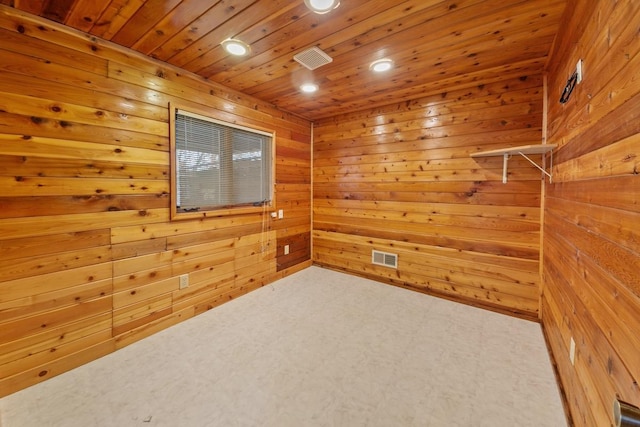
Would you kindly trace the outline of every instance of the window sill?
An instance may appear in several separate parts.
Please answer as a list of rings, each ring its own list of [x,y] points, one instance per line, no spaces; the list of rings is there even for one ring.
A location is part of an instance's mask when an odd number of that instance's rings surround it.
[[[207,210],[191,212],[183,212],[175,211],[171,213],[171,220],[174,221],[194,219],[198,219],[213,218],[229,216],[262,213],[266,213],[270,214],[277,211],[276,210],[274,205],[268,205],[266,206],[254,206],[238,207],[223,209]]]

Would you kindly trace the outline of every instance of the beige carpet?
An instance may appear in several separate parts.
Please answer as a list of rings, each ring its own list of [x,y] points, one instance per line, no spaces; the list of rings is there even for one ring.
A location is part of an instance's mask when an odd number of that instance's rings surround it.
[[[0,400],[1,427],[50,426],[345,426],[514,426],[557,427],[566,425],[559,395],[539,324],[529,322],[313,266],[82,367]]]

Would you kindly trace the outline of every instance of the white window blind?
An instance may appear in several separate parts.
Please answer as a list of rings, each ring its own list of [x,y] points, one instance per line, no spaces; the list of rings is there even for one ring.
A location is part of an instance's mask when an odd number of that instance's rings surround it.
[[[176,110],[175,127],[177,195],[176,201],[178,212],[200,211],[249,205],[260,206],[271,201],[272,195],[272,163],[271,154],[272,134],[218,121],[187,112]]]

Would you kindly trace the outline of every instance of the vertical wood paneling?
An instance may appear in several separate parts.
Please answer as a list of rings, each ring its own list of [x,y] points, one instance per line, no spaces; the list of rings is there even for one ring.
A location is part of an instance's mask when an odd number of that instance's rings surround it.
[[[612,426],[612,405],[615,397],[640,407],[640,367],[638,331],[640,326],[640,180],[638,173],[640,122],[640,86],[637,79],[640,56],[640,41],[637,30],[640,19],[640,3],[630,0],[612,2],[601,0],[588,6],[583,2],[571,1],[549,63],[549,141],[560,144],[554,168],[554,183],[548,186],[545,205],[542,316],[543,325],[556,361],[575,426]],[[569,102],[561,106],[557,98],[579,58],[584,59],[584,81],[575,88]],[[570,364],[569,348],[572,337],[576,343],[575,365]]]
[[[263,103],[98,39],[87,43],[86,35],[1,6],[0,83],[0,301],[0,395],[8,394],[91,360],[250,291],[310,264],[310,123]],[[208,110],[216,117],[276,131],[276,207],[285,211],[283,220],[272,219],[269,213],[169,222],[169,102],[178,100]],[[129,26],[117,30],[116,22],[104,30],[132,42],[141,29]],[[71,13],[105,17],[114,11],[97,8]],[[152,3],[138,10],[134,21],[148,17]],[[191,286],[179,290],[179,275],[188,275]],[[56,14],[69,8],[62,4],[46,13]],[[282,253],[285,243],[292,247],[290,255]]]
[[[317,263],[492,309],[532,318],[538,315],[541,173],[522,159],[510,159],[509,182],[502,185],[502,157],[471,159],[470,153],[503,147],[540,143],[542,112],[542,74],[519,77],[425,97],[408,102],[321,120],[314,125],[314,208],[313,259]],[[373,265],[370,260],[372,248],[399,254],[398,270]]]

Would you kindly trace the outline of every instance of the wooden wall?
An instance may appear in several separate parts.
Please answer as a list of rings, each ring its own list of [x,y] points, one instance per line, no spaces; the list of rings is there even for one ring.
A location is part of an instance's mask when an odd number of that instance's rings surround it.
[[[310,264],[310,123],[279,111],[259,101],[206,82],[180,70],[170,68],[113,45],[0,5],[0,397],[99,357]],[[175,101],[209,109],[216,118],[276,130],[276,152],[277,209],[284,209],[284,220],[271,220],[269,213],[193,220],[169,221],[169,150],[168,102]],[[179,291],[179,275],[188,274],[191,286]],[[289,243],[292,252],[284,257],[282,246]]]
[[[544,216],[544,257],[542,309],[543,325],[555,357],[575,426],[612,426],[612,403],[615,396],[635,405],[640,406],[640,271],[640,81],[640,39],[637,32],[640,19],[640,2],[634,0],[582,2],[574,0],[569,3],[549,65],[549,142],[561,144],[555,157],[554,183],[546,188],[546,210]],[[557,101],[579,58],[584,59],[584,79],[564,106]],[[575,365],[569,360],[570,342],[573,337],[576,344]]]
[[[314,124],[314,146],[313,259],[316,263],[492,309],[532,318],[538,316],[541,173],[522,158],[510,159],[508,184],[502,184],[502,157],[469,158],[475,152],[528,144],[539,144],[542,138],[543,94],[542,74],[529,76],[512,73],[470,88],[460,88],[402,103],[321,120]],[[372,248],[399,254],[398,269],[376,266],[371,263]]]

